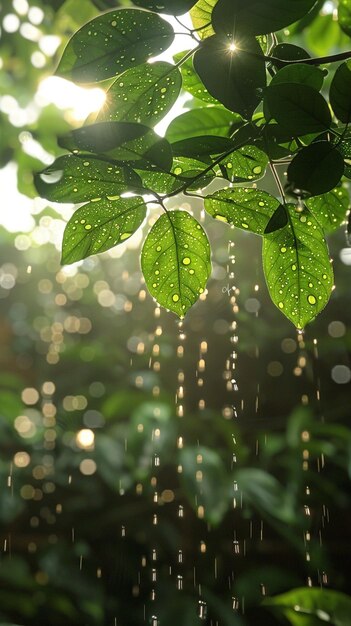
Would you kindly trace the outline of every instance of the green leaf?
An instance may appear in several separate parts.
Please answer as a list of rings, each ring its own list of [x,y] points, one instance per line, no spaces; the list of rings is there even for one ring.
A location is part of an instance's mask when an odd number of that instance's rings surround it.
[[[341,64],[337,69],[332,80],[330,88],[330,103],[336,117],[347,125],[350,121],[351,115],[351,61],[348,61]]]
[[[103,14],[90,21],[75,33],[66,46],[57,70],[57,74],[73,81],[84,83],[101,81],[120,74],[129,68],[137,66],[152,57],[167,49],[174,39],[174,33],[171,25],[156,14],[137,9],[120,9]]]
[[[151,129],[144,125],[128,122],[101,122],[76,129],[59,138],[59,145],[77,154],[89,152],[96,154],[104,154],[116,160],[135,163],[140,167],[156,167],[169,172],[172,162],[172,154],[170,145],[165,139],[160,137]]]
[[[142,198],[138,197],[126,198],[105,199],[91,202],[79,208],[68,222],[64,232],[62,251],[62,264],[68,264],[81,260],[91,255],[103,252],[126,240],[139,228],[146,216],[146,206]]]
[[[277,596],[268,598],[264,600],[263,604],[272,609],[276,613],[282,615],[294,626],[320,626],[328,624],[331,626],[351,626],[351,598],[343,593],[329,589],[307,588],[298,588]]]
[[[251,145],[245,145],[234,152],[226,159],[222,163],[226,170],[228,179],[232,182],[236,183],[244,181],[254,181],[263,177],[265,173],[269,160],[267,155],[261,150],[255,146]]]
[[[263,235],[273,215],[280,205],[279,200],[264,191],[260,191],[253,188],[227,188],[218,191],[206,197],[204,203],[206,211],[215,218],[219,220],[256,234]]]
[[[191,137],[207,135],[212,135],[228,137],[233,126],[242,124],[243,121],[241,117],[230,112],[225,109],[216,107],[209,107],[207,108],[198,108],[185,112],[174,119],[167,128],[166,135],[167,140],[172,143]]]
[[[333,189],[339,183],[344,171],[344,163],[343,158],[339,151],[329,142],[325,141],[319,141],[313,143],[299,151],[290,164],[287,170],[288,190],[299,196],[323,194]]]
[[[182,78],[182,88],[187,91],[193,96],[205,102],[213,104],[220,105],[219,101],[210,94],[200,79],[193,66],[193,58],[188,58],[180,67]],[[184,51],[173,56],[175,62],[178,63],[185,55],[189,51]]]
[[[290,494],[283,487],[275,477],[259,468],[247,468],[238,470],[236,474],[236,478],[239,488],[243,493],[244,500],[247,501],[259,511],[286,523],[292,523],[296,522],[296,511],[292,504]]]
[[[197,29],[199,37],[203,39],[210,36],[214,34],[214,31],[211,23],[213,7],[215,6],[218,0],[199,0],[193,8],[191,9],[190,14],[194,29]]]
[[[326,233],[330,233],[337,229],[342,224],[345,222],[347,212],[350,207],[350,199],[348,191],[343,187],[338,187],[327,193],[310,198],[305,201],[307,207],[316,218]]]
[[[344,159],[345,168],[344,173],[346,177],[351,179],[351,136],[348,132],[343,138],[344,139],[339,139],[335,140],[334,145],[342,155]]]
[[[137,122],[152,127],[163,118],[177,100],[181,87],[182,81],[179,69],[168,63],[159,61],[151,64],[145,64],[132,68],[121,74],[108,90],[106,96],[106,103],[99,113],[98,120]]]
[[[216,173],[212,169],[203,176],[197,178],[206,167],[204,163],[195,159],[184,157],[174,157],[172,168],[170,174],[149,171],[137,170],[138,175],[141,177],[143,186],[159,193],[169,193],[181,187],[186,181],[189,190],[193,189],[197,190],[206,186],[216,177]],[[192,184],[191,179],[196,177],[196,182]]]
[[[348,216],[346,233],[346,237],[348,245],[351,246],[351,211]]]
[[[351,36],[351,4],[350,0],[339,0],[338,11],[338,21],[341,29],[349,36]]]
[[[271,52],[271,56],[282,60],[289,61],[307,59],[311,56],[302,48],[293,44],[287,43],[280,43],[273,48]]]
[[[141,261],[142,269],[148,290],[158,303],[177,314],[180,318],[184,317],[189,308],[195,303],[206,287],[206,283],[211,271],[210,246],[205,232],[199,223],[186,211],[173,210],[161,215],[147,236],[142,250]]]
[[[289,84],[283,83],[269,86],[265,91],[264,100],[264,110],[268,107],[268,115],[265,114],[267,119],[271,115],[282,128],[294,136],[320,132],[329,128],[331,124],[331,114],[327,103],[321,94],[311,86],[300,84]]]
[[[119,195],[124,192],[132,190],[129,181],[129,170],[125,167],[93,157],[82,158],[74,155],[67,155],[57,158],[54,163],[35,176],[36,189],[41,196],[55,202],[82,202],[100,197],[106,197]]]
[[[194,56],[194,67],[208,91],[226,107],[230,110],[240,114],[246,119],[250,119],[261,99],[260,91],[266,86],[266,74],[264,60],[261,48],[255,38],[240,38],[240,49],[230,50],[230,40],[222,36],[216,35],[204,40]]]
[[[285,66],[276,73],[272,79],[270,85],[273,85],[285,83],[293,83],[306,84],[318,91],[322,88],[325,75],[324,71],[317,67],[303,63],[298,63]]]
[[[274,303],[298,329],[304,328],[306,324],[313,320],[328,302],[333,286],[333,273],[322,228],[307,208],[300,209],[294,205],[287,205],[290,215],[288,224],[283,228],[265,236],[263,242],[263,263],[265,276],[270,295]]]
[[[196,2],[196,0],[133,0],[134,4],[141,7],[151,10],[151,11],[174,15],[182,15],[188,12],[193,6]]]
[[[210,136],[201,136],[182,140],[172,144],[172,149],[174,156],[184,156],[206,162],[210,161],[210,156],[221,154],[231,149],[234,145],[232,141],[229,138],[213,136],[209,135]]]
[[[244,0],[219,0],[213,11],[212,20],[214,30],[218,33],[232,34],[233,25],[235,25],[235,34],[256,35],[267,34],[281,29],[300,19],[309,12],[317,0]]]

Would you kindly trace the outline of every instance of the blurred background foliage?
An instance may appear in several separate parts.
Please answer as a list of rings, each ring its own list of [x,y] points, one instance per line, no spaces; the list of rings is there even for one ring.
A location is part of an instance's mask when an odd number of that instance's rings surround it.
[[[65,41],[81,25],[102,10],[119,5],[113,0],[3,0],[0,4],[1,39],[0,72],[0,180],[4,201],[1,218],[0,297],[1,301],[0,416],[0,622],[32,626],[44,625],[191,626],[198,624],[226,626],[289,623],[303,626],[351,624],[349,599],[351,431],[348,425],[350,409],[350,256],[342,229],[330,238],[337,287],[327,308],[300,336],[269,302],[260,268],[258,239],[210,222],[205,224],[214,249],[214,271],[206,295],[192,308],[180,330],[173,316],[158,309],[141,284],[138,235],[116,250],[67,268],[60,267],[58,251],[64,222],[73,207],[54,207],[35,197],[32,174],[59,154],[55,136],[78,124],[101,103],[99,92],[79,89],[60,79],[50,79]],[[290,40],[314,54],[330,54],[348,46],[348,38],[336,27],[333,13],[338,4],[320,2],[318,16],[291,29]],[[235,277],[228,270],[228,239],[234,241]],[[11,182],[16,173],[19,190]],[[191,209],[201,212],[197,200]]]

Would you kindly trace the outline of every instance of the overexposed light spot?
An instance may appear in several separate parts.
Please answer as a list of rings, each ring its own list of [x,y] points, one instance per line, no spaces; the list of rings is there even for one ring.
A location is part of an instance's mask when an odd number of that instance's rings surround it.
[[[229,46],[229,50],[230,52],[234,52],[237,48],[236,44],[233,41]]]
[[[20,25],[20,21],[17,15],[8,13],[4,18],[3,21],[3,27],[5,31],[9,33],[13,33],[17,31]]]
[[[16,12],[20,15],[24,15],[28,12],[29,6],[27,0],[13,0],[13,7]]]
[[[83,120],[90,114],[99,110],[105,102],[105,92],[101,89],[97,87],[91,88],[82,88],[62,78],[54,76],[50,76],[41,82],[35,98],[38,105],[43,107],[49,104],[54,104],[61,109],[70,109],[72,118],[77,121]]]
[[[91,429],[85,428],[86,429],[81,429],[76,435],[76,443],[81,449],[85,449],[90,448],[93,446],[95,437],[94,433]]]
[[[341,249],[339,254],[340,256],[341,261],[346,265],[351,265],[351,248],[345,248]]]
[[[29,20],[33,23],[32,24],[38,25],[43,21],[44,17],[44,12],[40,7],[34,6],[30,8],[29,7],[28,16]]]
[[[35,224],[34,220],[31,214],[32,204],[31,200],[17,191],[17,169],[14,163],[9,163],[6,167],[0,170],[0,184],[2,191],[2,207],[0,213],[0,225],[4,226],[9,232],[27,232],[32,230]]]
[[[41,37],[39,42],[39,46],[43,53],[48,56],[53,56],[55,53],[61,42],[61,38],[55,35],[46,35]]]

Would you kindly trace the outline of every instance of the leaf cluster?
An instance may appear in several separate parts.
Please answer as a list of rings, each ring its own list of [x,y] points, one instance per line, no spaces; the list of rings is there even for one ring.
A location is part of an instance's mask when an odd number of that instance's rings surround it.
[[[204,229],[192,214],[181,209],[183,195],[203,198],[205,211],[215,219],[263,237],[263,265],[268,289],[275,305],[300,329],[316,317],[330,299],[334,279],[325,236],[344,223],[348,214],[351,142],[349,128],[351,105],[351,51],[313,59],[305,49],[285,41],[286,28],[298,31],[319,19],[320,2],[313,0],[208,0],[165,0],[161,2],[135,0],[132,7],[109,9],[77,30],[66,46],[56,73],[81,84],[107,81],[106,102],[94,121],[59,138],[60,146],[69,151],[36,177],[37,192],[51,201],[82,203],[65,228],[62,263],[71,263],[106,250],[128,239],[144,221],[148,204],[161,213],[146,236],[140,262],[148,289],[157,302],[182,318],[205,290],[211,270],[210,245]],[[175,56],[173,64],[156,58],[171,46],[177,35],[166,15],[180,16],[190,10],[193,27],[187,31],[193,47]],[[153,130],[186,91],[194,100],[191,109],[174,117],[163,138]],[[343,32],[350,35],[351,17],[345,2],[340,4],[339,25]],[[258,188],[257,183],[269,170],[277,187],[274,195]],[[167,199],[176,197],[179,209],[168,210]]]

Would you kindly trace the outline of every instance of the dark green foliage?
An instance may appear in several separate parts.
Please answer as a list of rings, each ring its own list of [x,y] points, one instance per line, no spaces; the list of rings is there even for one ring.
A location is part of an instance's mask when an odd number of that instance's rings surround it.
[[[275,33],[290,26],[292,33],[326,24],[338,29],[329,15],[319,15],[322,3],[315,0],[205,0],[163,0],[134,0],[138,8],[117,8],[97,16],[75,33],[67,45],[58,68],[59,75],[84,83],[116,78],[108,84],[106,102],[94,122],[61,136],[58,144],[73,154],[61,157],[35,178],[38,193],[53,201],[89,202],[68,222],[63,244],[63,260],[68,263],[121,242],[125,233],[130,234],[142,223],[146,210],[141,208],[139,197],[147,193],[166,213],[154,224],[143,246],[142,267],[148,289],[158,302],[182,317],[205,289],[210,267],[208,243],[201,225],[188,213],[178,210],[185,192],[205,199],[205,208],[212,217],[263,236],[264,266],[268,289],[275,304],[299,329],[313,319],[329,299],[333,280],[324,236],[345,222],[350,198],[343,177],[351,179],[351,144],[347,127],[351,113],[350,52],[316,60],[286,32]],[[170,46],[176,34],[168,21],[158,15],[162,12],[177,16],[189,10],[193,25],[188,34],[197,42],[193,49],[174,55],[175,65],[163,61],[148,62]],[[153,131],[183,93],[192,95],[188,110],[173,117],[163,138]],[[184,257],[185,237],[193,237],[195,248],[207,241],[196,262],[192,260],[193,275],[180,263],[179,250]],[[269,193],[256,189],[256,184],[270,169],[277,188]],[[339,3],[339,18],[342,29],[349,33],[349,1]],[[168,241],[167,252],[155,256],[158,239]],[[164,282],[155,279],[156,265],[161,263]],[[167,201],[177,195],[175,210],[168,212]],[[79,217],[94,225],[88,234]],[[211,193],[202,191],[212,182],[217,185]],[[225,180],[236,186],[217,190]],[[329,103],[324,84],[326,79],[330,85]],[[136,208],[126,194],[136,194]],[[334,72],[333,60],[344,61]],[[191,240],[185,242],[192,249]]]

